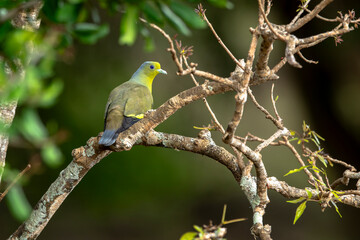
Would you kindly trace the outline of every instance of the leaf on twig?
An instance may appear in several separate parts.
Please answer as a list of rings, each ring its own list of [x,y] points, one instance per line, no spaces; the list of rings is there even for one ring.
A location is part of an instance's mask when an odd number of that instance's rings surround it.
[[[198,233],[196,232],[187,232],[183,234],[180,238],[180,240],[192,240],[196,238],[194,237],[196,237]]]
[[[305,165],[307,166],[303,166],[297,169],[290,170],[289,172],[284,175],[285,176],[298,172],[299,172],[304,169],[309,167],[312,165]]]
[[[336,211],[340,217],[341,219],[342,217],[342,215],[341,215],[337,206],[334,201],[331,200],[331,202],[335,208]]]
[[[304,201],[304,202],[300,204],[296,210],[295,217],[293,223],[294,225],[300,217],[301,217],[304,212],[306,208],[306,205],[307,201]]]
[[[304,200],[306,199],[302,197],[299,198],[294,200],[285,201],[288,203],[290,203],[295,204],[303,201]]]
[[[310,191],[306,188],[304,189],[306,190],[308,197],[308,199],[311,199],[312,195],[311,191]]]

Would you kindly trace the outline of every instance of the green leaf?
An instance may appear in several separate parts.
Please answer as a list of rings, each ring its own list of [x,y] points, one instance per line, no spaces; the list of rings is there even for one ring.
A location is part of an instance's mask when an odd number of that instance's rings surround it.
[[[3,50],[6,56],[7,56],[11,59],[19,58],[24,61],[28,58],[29,43],[31,43],[36,36],[36,33],[31,31],[16,29],[18,30],[11,31],[6,38],[4,43]]]
[[[50,142],[46,144],[42,147],[41,154],[44,161],[49,167],[56,168],[60,166],[58,165],[61,165],[63,157],[61,152],[57,146]]]
[[[295,204],[301,202],[305,200],[305,198],[301,197],[300,198],[293,200],[286,201],[287,203],[291,203]]]
[[[293,138],[289,140],[289,142],[298,140],[298,138]]]
[[[15,184],[11,189],[6,196],[7,200],[7,203],[12,214],[17,220],[21,222],[26,220],[29,216],[31,212],[32,209],[21,187],[17,184]]]
[[[62,3],[64,4],[58,4],[57,9],[55,15],[55,21],[61,23],[74,23],[79,15],[80,7],[80,5],[76,4],[66,3]]]
[[[335,197],[339,202],[343,202],[342,201],[339,196],[338,194],[341,194],[343,192],[333,191],[335,190],[331,191]]]
[[[312,195],[311,191],[306,188],[304,189],[306,190],[308,197],[308,199],[311,199]]]
[[[196,232],[187,232],[183,234],[180,238],[180,240],[194,240],[198,233]]]
[[[57,79],[53,81],[52,82],[47,88],[43,90],[42,95],[41,93],[40,98],[39,105],[41,105],[43,107],[48,107],[52,105],[55,101],[62,91],[63,87],[63,83],[61,80]]]
[[[324,158],[324,157],[319,154],[316,154],[317,158],[322,162],[325,167],[327,167],[327,162]]]
[[[8,34],[13,30],[14,30],[14,28],[11,24],[10,22],[7,22],[0,24],[0,42],[2,42],[7,36],[8,38]]]
[[[340,217],[341,219],[342,217],[342,215],[341,215],[337,206],[334,201],[331,200],[331,202],[335,208],[336,211]]]
[[[305,165],[307,166],[303,166],[297,169],[290,170],[289,172],[284,175],[285,176],[295,173],[299,172],[306,168],[310,167],[312,165]]]
[[[160,9],[166,18],[169,22],[176,30],[180,32],[186,36],[190,36],[191,35],[191,31],[189,29],[180,17],[175,14],[168,6],[162,3],[159,3],[159,5]]]
[[[38,144],[44,140],[47,136],[47,131],[37,113],[34,109],[26,108],[28,109],[25,109],[21,117],[20,125],[19,127],[24,137],[29,141]]]
[[[176,15],[177,15],[189,26],[196,29],[201,29],[206,27],[207,26],[206,22],[202,20],[202,19],[199,15],[195,13],[194,9],[180,2],[171,2],[170,7]]]
[[[120,32],[119,43],[122,44],[127,45],[131,45],[135,42],[137,34],[137,27],[138,15],[139,15],[137,6],[131,5],[130,4],[126,6],[126,11],[121,20],[120,27]]]
[[[306,205],[307,201],[305,201],[299,205],[296,210],[295,217],[293,223],[294,225],[296,222],[301,216],[305,210],[306,209]]]
[[[109,33],[109,27],[107,24],[99,25],[91,23],[79,23],[75,25],[74,32],[75,37],[77,38],[82,42],[86,44],[92,44],[96,43],[99,39],[105,36]]]
[[[325,176],[326,174],[326,172],[318,168],[317,166],[313,165],[312,166],[312,170],[318,173],[320,172],[324,174]]]
[[[193,225],[193,228],[201,234],[204,234],[204,230],[200,227],[196,225]]]
[[[151,3],[153,2],[144,2],[144,3],[142,6],[142,11],[144,14],[146,19],[150,22],[154,23],[158,25],[162,25],[164,22],[164,18],[157,8],[155,8]]]

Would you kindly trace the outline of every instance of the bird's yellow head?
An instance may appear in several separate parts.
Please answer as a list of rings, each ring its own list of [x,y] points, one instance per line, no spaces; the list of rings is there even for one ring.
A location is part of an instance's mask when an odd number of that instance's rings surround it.
[[[161,69],[160,63],[153,61],[145,61],[133,75],[130,80],[144,85],[148,87],[151,93],[152,89],[152,84],[153,80],[157,74],[161,73],[163,74],[167,74],[166,70]]]

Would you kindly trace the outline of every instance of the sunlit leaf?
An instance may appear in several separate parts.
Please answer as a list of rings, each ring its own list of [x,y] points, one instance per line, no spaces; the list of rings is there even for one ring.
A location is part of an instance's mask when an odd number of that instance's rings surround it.
[[[312,165],[312,170],[313,170],[318,173],[319,172],[324,173],[322,174],[326,175],[326,172],[320,169],[314,165]]]
[[[129,4],[130,5],[127,5],[125,13],[122,17],[120,25],[120,32],[119,43],[122,44],[127,45],[131,45],[135,42],[137,34],[137,27],[138,15],[139,15],[137,7]]]
[[[306,205],[307,201],[305,201],[299,205],[296,210],[295,217],[293,223],[294,225],[297,221],[302,215],[306,208]]]
[[[321,137],[319,134],[314,131],[313,132],[314,136],[322,140],[323,141],[325,141],[325,138]]]
[[[319,144],[315,139],[311,138],[311,141],[315,142],[314,143],[318,148],[319,149],[320,149],[320,145]]]
[[[342,201],[339,196],[338,194],[340,194],[344,192],[331,191],[332,193],[339,202],[343,202]]]
[[[312,165],[305,165],[307,166],[303,166],[299,168],[291,170],[287,173],[283,176],[285,176],[295,173],[299,172],[306,168],[310,167]]]
[[[327,162],[324,158],[324,157],[319,154],[316,154],[317,158],[322,162],[325,167],[327,167]]]
[[[180,240],[194,240],[198,233],[196,232],[187,232],[183,234],[180,238]]]
[[[301,202],[305,200],[305,198],[301,197],[300,198],[293,200],[285,201],[288,203],[296,204],[297,203]]]
[[[193,225],[193,228],[201,234],[204,234],[204,230],[200,227],[196,225]]]
[[[340,217],[341,219],[342,217],[342,215],[341,215],[337,206],[334,201],[331,200],[331,202],[335,208],[336,211]]]

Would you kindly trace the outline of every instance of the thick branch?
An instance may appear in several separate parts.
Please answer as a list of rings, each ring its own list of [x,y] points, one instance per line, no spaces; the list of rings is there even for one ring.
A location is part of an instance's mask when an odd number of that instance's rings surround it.
[[[319,200],[322,196],[320,191],[313,189],[307,189],[307,191],[305,189],[300,189],[289,185],[284,181],[280,181],[275,177],[270,177],[266,180],[268,188],[274,190],[279,193],[283,196],[287,198],[298,198],[303,197],[301,198],[307,199],[308,197],[308,193],[306,192],[309,191],[313,194],[312,195],[311,199],[315,200]],[[353,194],[347,194],[339,196],[340,200],[335,197],[334,196],[332,200],[338,202],[341,200],[341,202],[347,205],[355,207],[360,208],[360,196]]]
[[[151,131],[144,136],[142,140],[141,144],[148,146],[155,146],[187,151],[207,156],[217,161],[227,167],[232,173],[237,182],[240,182],[241,174],[239,167],[236,163],[236,158],[224,148],[216,145],[214,141],[211,138],[211,133],[207,130],[202,130],[199,134],[198,138],[185,137],[180,135],[163,133],[159,132]]]

